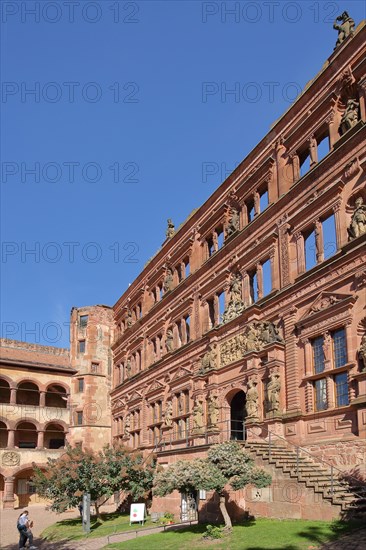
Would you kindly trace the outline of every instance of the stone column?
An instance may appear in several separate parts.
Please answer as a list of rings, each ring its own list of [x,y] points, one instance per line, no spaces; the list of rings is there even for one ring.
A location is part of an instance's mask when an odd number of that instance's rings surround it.
[[[260,215],[260,196],[258,190],[255,190],[254,195],[254,208],[255,212],[254,216],[257,216],[259,213]]]
[[[329,134],[329,146],[331,151],[334,147],[334,145],[339,138],[340,137],[338,131],[337,125],[335,123],[335,118],[334,111],[332,111],[328,116],[326,119],[326,123],[328,124]]]
[[[278,247],[277,242],[276,242],[270,251],[271,274],[272,289],[270,290],[276,290],[280,288],[280,275],[279,271],[278,254]]]
[[[45,407],[46,396],[46,392],[44,391],[40,391],[40,395],[39,406],[41,407]]]
[[[305,375],[308,376],[312,374],[312,349],[311,342],[307,338],[303,341],[304,345],[304,351],[305,371]]]
[[[11,476],[6,476],[8,477],[4,477],[4,494],[3,505],[4,509],[14,508],[15,497],[14,496],[14,485],[15,477]]]
[[[318,218],[315,223],[315,236],[316,258],[316,263],[320,263],[325,260],[324,259],[324,244],[323,231],[322,224]]]
[[[295,153],[294,153],[290,155],[291,163],[292,161],[293,181],[294,183],[300,179],[300,163],[298,155]]]
[[[17,389],[15,388],[11,388],[10,391],[10,404],[15,405],[16,403],[16,395]]]
[[[241,273],[242,277],[242,289],[243,302],[247,305],[251,303],[250,287],[249,282],[249,276],[247,272],[248,271],[243,270]]]
[[[37,433],[37,449],[43,449],[44,447],[44,430],[39,430]]]
[[[345,230],[343,231],[342,223],[341,210],[341,205],[342,204],[338,203],[334,205],[333,210],[334,215],[335,219],[336,235],[336,241],[337,250],[339,250],[342,246],[344,244],[347,242],[347,232],[345,226],[344,228]]]
[[[181,322],[181,327],[182,341],[182,345],[186,344],[187,342],[187,336],[186,323],[185,318],[182,318],[180,322]]]
[[[9,428],[8,433],[7,448],[14,448],[15,446],[15,430]]]

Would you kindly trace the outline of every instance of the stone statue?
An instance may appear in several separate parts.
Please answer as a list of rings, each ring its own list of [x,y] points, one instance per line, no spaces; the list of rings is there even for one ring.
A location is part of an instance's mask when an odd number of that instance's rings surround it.
[[[196,398],[195,403],[193,410],[193,429],[198,430],[202,428],[203,426],[203,411],[202,402],[197,399]]]
[[[233,234],[237,231],[239,230],[239,213],[236,208],[232,207],[231,207],[228,225],[226,231],[227,237],[231,236]]]
[[[217,396],[211,396],[209,400],[208,407],[208,425],[211,427],[216,427],[219,419],[219,407],[218,400]]]
[[[259,398],[257,388],[257,382],[250,380],[248,383],[248,389],[246,395],[246,410],[248,418],[257,418],[258,416]]]
[[[126,416],[124,426],[124,434],[125,436],[129,436],[130,435],[131,419],[131,415],[128,413]]]
[[[209,345],[208,349],[205,354],[202,358],[201,361],[201,366],[199,370],[200,373],[204,373],[211,369],[215,369],[217,366],[217,350],[216,346],[212,345]]]
[[[339,129],[340,134],[343,135],[350,129],[356,125],[359,120],[359,103],[353,99],[349,99],[347,102],[346,109],[342,116],[340,124]]]
[[[264,321],[259,324],[259,339],[265,344],[270,343],[279,342],[283,343],[284,341],[279,332],[278,327],[273,323],[268,321]]]
[[[171,352],[174,351],[173,333],[172,329],[168,329],[166,333],[166,337],[165,344],[167,352]]]
[[[366,334],[362,336],[361,345],[358,353],[359,357],[360,358],[363,365],[361,372],[366,372]]]
[[[352,216],[351,223],[348,229],[349,240],[356,238],[366,233],[366,206],[363,202],[362,197],[358,197],[355,202],[355,208],[354,212]]]
[[[354,32],[355,23],[353,19],[349,15],[347,11],[344,11],[341,15],[337,17],[333,25],[333,28],[338,31],[338,37],[334,50],[343,43],[346,38]],[[342,24],[338,24],[339,21]]]
[[[171,219],[168,219],[167,222],[167,226],[166,235],[167,239],[170,239],[175,233],[175,227]]]
[[[280,405],[280,391],[281,389],[280,376],[277,372],[273,372],[275,373],[270,374],[269,379],[267,386],[267,403],[269,412],[278,412]]]
[[[172,426],[172,414],[173,410],[172,401],[170,400],[166,402],[165,414],[164,417],[165,421],[165,425],[169,427]]]
[[[173,288],[173,273],[171,269],[172,268],[168,268],[166,272],[166,275],[163,283],[163,287],[164,293],[171,291]]]
[[[127,328],[131,328],[133,323],[132,314],[133,313],[129,310],[128,309],[126,320],[126,324]]]
[[[222,317],[222,323],[226,323],[235,318],[239,316],[245,309],[245,305],[242,299],[241,279],[240,275],[233,274],[230,286],[229,295],[229,301],[224,313]]]
[[[131,375],[132,367],[130,359],[128,359],[126,363],[126,375],[128,379]]]
[[[248,327],[247,331],[245,335],[245,347],[246,351],[259,351],[261,346],[260,345],[259,337],[260,333],[257,327],[254,323],[251,323]]]

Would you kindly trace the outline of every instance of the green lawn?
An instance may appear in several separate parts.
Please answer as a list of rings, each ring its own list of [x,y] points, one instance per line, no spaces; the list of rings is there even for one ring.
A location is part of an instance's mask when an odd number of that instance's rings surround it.
[[[318,521],[257,519],[242,525],[234,526],[232,534],[226,538],[215,541],[208,541],[202,540],[202,534],[205,530],[205,525],[194,526],[178,531],[163,532],[138,538],[121,543],[110,544],[104,548],[109,549],[148,550],[196,550],[200,549],[231,550],[304,550],[319,548],[322,543],[338,539],[342,535],[355,528],[360,527],[359,523],[324,522]]]
[[[94,515],[91,519],[91,531],[87,538],[91,538],[101,537],[115,533],[130,530],[136,530],[141,529],[147,526],[156,525],[151,523],[150,518],[146,520],[144,527],[137,523],[133,523],[131,527],[129,524],[129,515],[125,514],[123,515],[114,513],[112,514],[101,514],[104,522],[100,523]],[[82,529],[81,518],[60,521],[47,528],[42,532],[41,537],[48,541],[70,540],[74,540],[86,538]]]

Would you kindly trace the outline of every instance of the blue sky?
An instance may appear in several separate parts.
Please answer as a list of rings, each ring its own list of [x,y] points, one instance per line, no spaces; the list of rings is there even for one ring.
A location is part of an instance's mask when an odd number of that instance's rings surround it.
[[[113,305],[164,241],[167,217],[172,218],[177,228],[193,209],[201,205],[231,171],[267,133],[271,124],[283,113],[332,52],[338,34],[332,28],[334,19],[346,8],[358,24],[366,15],[362,1],[332,2],[287,2],[113,1],[51,1],[2,1],[1,95],[2,132],[1,136],[2,278],[2,336],[55,346],[68,346],[68,321],[71,307],[102,303]]]

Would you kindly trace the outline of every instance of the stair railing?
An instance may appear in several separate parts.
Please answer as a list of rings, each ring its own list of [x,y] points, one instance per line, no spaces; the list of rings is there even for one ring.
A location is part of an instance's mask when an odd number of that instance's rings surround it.
[[[266,426],[258,424],[252,424],[250,429],[247,425],[246,427],[246,431],[252,432],[252,427],[256,426],[261,428],[261,430],[266,429],[268,436],[268,452],[269,460],[271,460],[273,447],[273,437],[276,437],[284,442],[288,446],[296,448],[296,475],[299,475],[300,452],[308,455],[313,461],[318,462],[330,469],[330,493],[333,498],[334,494],[334,482],[335,484],[334,470],[338,471],[338,477],[345,472],[315,455],[314,455],[302,447],[298,446],[272,431]],[[347,474],[347,478],[355,481],[360,486],[366,489],[366,483],[351,475]],[[354,493],[357,497],[363,498],[363,495]],[[260,438],[265,441],[264,437]],[[254,434],[258,437],[257,433]]]

